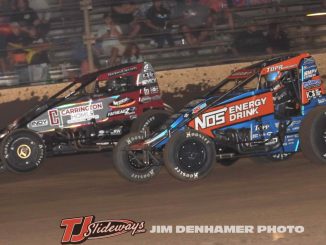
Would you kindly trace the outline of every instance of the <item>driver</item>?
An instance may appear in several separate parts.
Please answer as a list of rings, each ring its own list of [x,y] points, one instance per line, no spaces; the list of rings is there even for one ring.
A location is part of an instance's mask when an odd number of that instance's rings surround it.
[[[294,90],[292,82],[293,82],[291,76],[290,72],[288,71],[280,72],[282,71],[278,71],[276,72],[272,72],[265,76],[265,88],[266,88],[270,89],[273,93],[274,100],[275,106],[275,111],[279,114],[283,116],[285,115],[283,115],[287,109],[294,109],[297,107],[295,101],[296,96]]]

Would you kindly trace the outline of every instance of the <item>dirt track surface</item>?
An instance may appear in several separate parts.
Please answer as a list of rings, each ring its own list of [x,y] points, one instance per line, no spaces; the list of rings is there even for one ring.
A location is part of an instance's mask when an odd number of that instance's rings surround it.
[[[223,244],[325,244],[326,236],[326,194],[326,167],[314,165],[305,160],[301,154],[286,162],[267,164],[257,164],[248,159],[241,160],[235,165],[227,168],[217,165],[207,179],[194,183],[185,183],[175,180],[163,169],[158,177],[148,183],[136,184],[127,182],[116,173],[112,165],[110,153],[105,154],[101,153],[48,159],[39,171],[24,175],[17,175],[6,173],[0,175],[0,244],[59,244],[64,231],[59,226],[62,219],[90,215],[96,215],[96,220],[115,219],[129,219],[146,222],[146,228],[150,229],[152,225],[305,225],[305,232],[299,235],[287,234],[280,240],[273,241],[273,234],[171,234],[161,235],[146,233],[137,235],[133,237],[128,233],[118,237],[89,241],[84,244],[200,244],[204,245]]]

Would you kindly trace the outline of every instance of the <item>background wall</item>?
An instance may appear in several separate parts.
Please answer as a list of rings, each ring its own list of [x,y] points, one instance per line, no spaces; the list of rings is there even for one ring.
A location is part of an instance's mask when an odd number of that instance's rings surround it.
[[[157,72],[158,81],[166,99],[173,97],[175,98],[184,96],[186,94],[197,97],[200,92],[204,92],[210,87],[214,86],[219,81],[229,75],[231,71],[250,64],[252,63],[239,63],[235,64],[230,64],[195,68],[181,69]],[[24,101],[33,99],[35,101],[45,98],[53,94],[64,86],[66,84],[51,84],[47,85],[4,89],[0,90],[0,104],[19,100],[20,101]],[[318,64],[320,72],[325,80],[326,78],[326,54],[319,54],[314,56]]]

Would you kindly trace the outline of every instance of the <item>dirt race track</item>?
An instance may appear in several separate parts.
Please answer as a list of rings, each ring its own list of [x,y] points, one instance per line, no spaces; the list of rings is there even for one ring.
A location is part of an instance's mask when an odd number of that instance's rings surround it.
[[[200,244],[204,245],[227,244],[325,244],[326,236],[326,223],[325,219],[326,209],[326,167],[311,164],[299,154],[289,161],[269,164],[257,164],[246,158],[235,165],[227,168],[217,165],[211,175],[205,180],[195,183],[183,183],[172,178],[164,169],[157,178],[147,184],[135,184],[127,182],[116,173],[112,165],[110,153],[101,153],[48,159],[40,170],[26,175],[2,174],[0,180],[0,218],[0,244],[27,244],[59,244],[64,231],[60,227],[60,219],[91,215],[96,215],[96,220],[115,219],[131,219],[137,221],[145,221],[148,230],[155,225],[305,225],[304,234],[287,234],[283,235],[261,234],[167,234],[162,235],[146,233],[132,237],[129,233],[116,237],[89,241],[84,244]]]
[[[300,154],[285,162],[259,164],[244,158],[231,167],[216,166],[211,174],[205,180],[194,183],[186,183],[175,180],[163,169],[158,177],[146,184],[136,184],[127,182],[116,173],[112,163],[111,153],[100,153],[60,157],[48,159],[39,170],[25,175],[17,175],[7,172],[0,175],[0,245],[45,245],[60,244],[64,230],[59,227],[62,219],[92,215],[96,215],[96,221],[110,219],[130,219],[136,221],[145,221],[147,230],[151,229],[152,225],[299,225],[306,227],[303,234],[193,234],[166,234],[162,235],[146,233],[133,236],[128,233],[117,237],[86,241],[85,244],[139,244],[143,245],[152,244],[199,244],[203,245],[238,244],[288,244],[303,245],[326,244],[326,166],[318,166],[309,162]],[[4,126],[32,105],[36,101],[16,101],[8,104],[0,104],[1,119],[0,126]],[[184,104],[184,98],[174,98],[168,94],[165,101],[174,101],[173,105]],[[201,91],[196,87],[188,89],[185,94],[196,94],[190,91]]]

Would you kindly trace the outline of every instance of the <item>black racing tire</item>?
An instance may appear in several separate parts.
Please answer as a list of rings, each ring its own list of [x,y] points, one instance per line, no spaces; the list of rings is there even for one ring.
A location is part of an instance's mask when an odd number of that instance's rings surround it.
[[[208,175],[211,171],[213,167],[216,162],[216,150],[214,142],[208,137],[195,130],[188,130],[181,132],[176,132],[171,138],[165,147],[163,155],[164,162],[167,169],[170,174],[180,180],[185,181],[194,181],[202,179]]]
[[[144,134],[136,133],[130,133],[119,140],[118,145],[114,148],[113,153],[113,162],[116,169],[119,174],[126,179],[133,182],[144,182],[148,181],[154,177],[158,174],[161,168],[161,164],[156,164],[150,165],[146,167],[141,166],[135,161],[133,157],[128,151],[128,146],[132,144],[137,144],[137,142],[143,141],[145,138]],[[132,152],[139,155],[144,153],[142,152]]]
[[[223,166],[228,167],[233,165],[240,159],[236,158],[231,158],[229,159],[218,159],[217,162],[221,164]]]
[[[251,158],[255,163],[262,164],[266,164],[274,162],[279,162],[284,161],[290,159],[293,155],[293,153],[276,153],[278,154],[273,154],[265,156],[259,157],[255,157]]]
[[[155,109],[151,110],[147,110],[137,118],[133,123],[131,127],[131,132],[133,132],[137,133],[145,129],[145,127],[148,127],[150,132],[154,132],[160,128],[164,123],[172,114],[171,112],[164,110],[160,110]]]
[[[46,154],[46,149],[42,139],[38,134],[30,130],[26,129],[19,129],[13,131],[6,136],[3,140],[0,147],[1,155],[1,161],[5,166],[9,170],[13,172],[20,173],[24,173],[32,171],[38,168],[43,162],[45,158]]]
[[[309,113],[304,119],[301,124],[299,133],[301,146],[301,149],[305,157],[314,163],[319,164],[326,164],[326,106],[319,106],[313,109]]]

